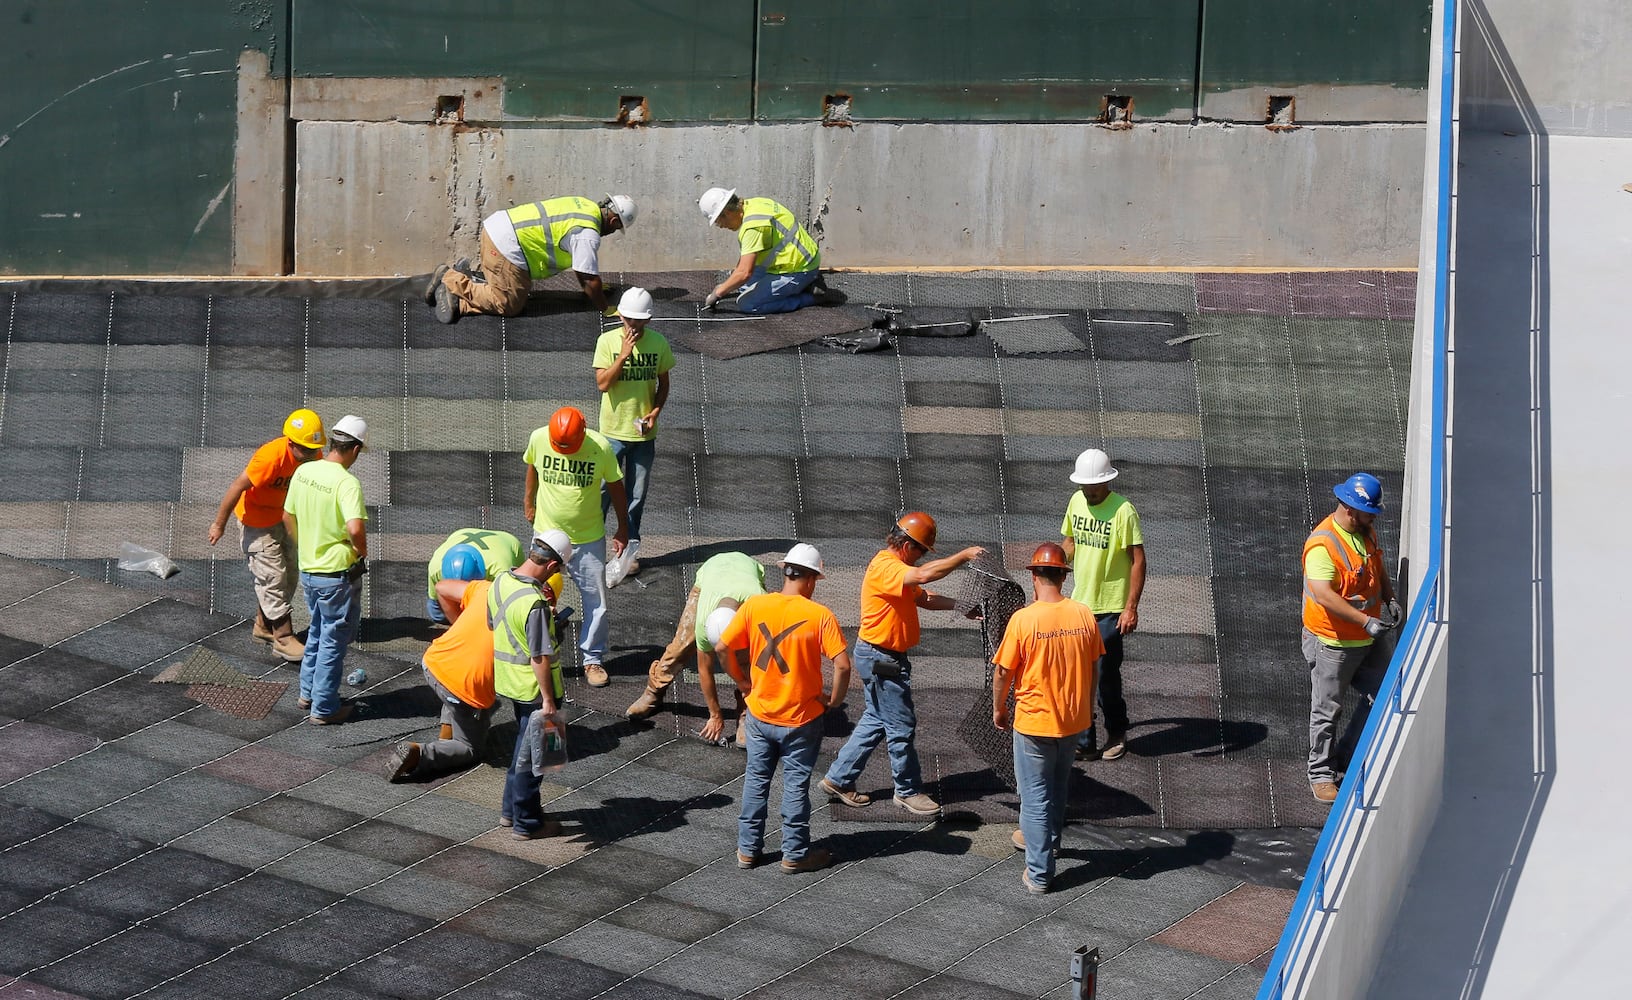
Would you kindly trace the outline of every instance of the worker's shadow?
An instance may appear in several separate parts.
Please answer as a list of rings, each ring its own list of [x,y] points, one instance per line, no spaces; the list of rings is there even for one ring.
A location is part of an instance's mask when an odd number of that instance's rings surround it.
[[[1066,867],[1062,865],[1051,884],[1054,889],[1064,890],[1112,877],[1128,880],[1145,880],[1164,872],[1196,867],[1229,856],[1236,842],[1235,836],[1227,831],[1209,830],[1190,833],[1183,843],[1146,847],[1096,847],[1064,846],[1072,839],[1069,830],[1058,853],[1061,861],[1075,860],[1087,863]]]
[[[1185,755],[1200,757],[1215,757],[1244,750],[1265,741],[1269,727],[1261,722],[1197,717],[1168,717],[1143,720],[1132,727],[1141,731],[1127,739],[1127,751],[1142,757]]]
[[[357,641],[361,643],[386,643],[401,639],[409,639],[428,643],[433,641],[446,630],[434,626],[428,619],[422,617],[401,616],[392,618],[364,618],[359,623]]]
[[[577,809],[551,810],[551,817],[574,828],[593,843],[608,843],[622,839],[638,832],[658,834],[674,831],[689,825],[688,814],[694,810],[717,810],[733,804],[733,797],[720,792],[713,792],[691,799],[661,799],[648,796],[624,797],[611,797]]]
[[[815,845],[829,849],[837,860],[844,861],[904,854],[954,856],[968,854],[972,846],[968,824],[944,820],[926,830],[921,825],[905,824],[830,832]]]

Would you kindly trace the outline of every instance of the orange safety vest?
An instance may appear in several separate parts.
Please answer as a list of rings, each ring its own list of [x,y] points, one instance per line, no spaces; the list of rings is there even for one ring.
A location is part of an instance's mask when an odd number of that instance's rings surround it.
[[[1332,584],[1340,596],[1370,617],[1377,617],[1381,607],[1382,551],[1373,531],[1367,538],[1368,553],[1363,557],[1349,545],[1328,515],[1309,536],[1303,548],[1303,560],[1316,546],[1325,548],[1337,572]],[[1315,600],[1306,580],[1304,585],[1303,624],[1314,636],[1336,641],[1367,640],[1371,638],[1362,626],[1334,617]]]

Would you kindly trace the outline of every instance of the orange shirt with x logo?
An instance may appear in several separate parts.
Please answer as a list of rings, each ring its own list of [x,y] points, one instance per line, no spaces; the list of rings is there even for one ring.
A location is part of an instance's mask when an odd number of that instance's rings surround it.
[[[801,726],[824,715],[822,662],[846,650],[836,617],[827,607],[798,595],[775,593],[749,597],[722,636],[721,648],[748,650],[752,689],[745,700],[756,718],[768,724],[791,728]]]

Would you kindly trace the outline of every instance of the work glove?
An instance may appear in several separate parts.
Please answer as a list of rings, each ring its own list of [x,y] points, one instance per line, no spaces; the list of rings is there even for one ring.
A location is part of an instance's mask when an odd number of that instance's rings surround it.
[[[1387,602],[1385,609],[1386,616],[1385,620],[1390,621],[1395,628],[1403,623],[1404,617],[1403,608],[1397,600],[1392,599]]]
[[[709,311],[713,311],[720,300],[720,296],[716,293],[711,291],[704,299],[702,309]]]
[[[1379,636],[1384,632],[1390,630],[1394,627],[1393,623],[1386,622],[1378,618],[1372,617],[1367,617],[1364,627],[1368,635],[1374,638]]]

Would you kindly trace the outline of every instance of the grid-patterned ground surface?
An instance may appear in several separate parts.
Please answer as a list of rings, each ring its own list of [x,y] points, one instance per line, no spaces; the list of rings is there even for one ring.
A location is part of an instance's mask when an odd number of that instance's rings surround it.
[[[595,692],[573,679],[575,761],[546,791],[568,837],[517,846],[495,827],[499,772],[489,766],[432,786],[389,786],[378,773],[393,740],[429,728],[435,706],[417,683],[425,557],[454,527],[491,525],[522,533],[520,450],[528,433],[565,401],[595,413],[590,361],[596,318],[558,311],[439,327],[418,301],[16,292],[0,297],[7,324],[0,415],[0,553],[0,608],[0,976],[85,997],[177,996],[229,988],[258,995],[567,996],[1040,996],[1063,990],[1070,949],[1089,942],[1108,954],[1102,996],[1251,996],[1320,814],[1301,778],[1307,689],[1295,650],[1298,546],[1342,475],[1367,467],[1398,497],[1413,280],[1396,272],[1334,274],[841,275],[834,282],[858,305],[965,308],[981,319],[1048,314],[957,339],[901,337],[890,351],[854,356],[809,345],[720,362],[681,346],[644,531],[642,577],[614,592],[612,687]],[[820,877],[737,871],[730,862],[741,757],[692,739],[703,718],[694,682],[651,727],[620,719],[679,611],[697,561],[732,545],[770,559],[796,537],[821,546],[830,571],[817,594],[853,629],[861,570],[895,511],[916,506],[937,514],[946,544],[989,544],[1014,566],[1058,529],[1072,456],[1090,444],[1108,448],[1143,519],[1152,574],[1127,673],[1134,726],[1126,759],[1083,767],[1058,893],[1026,899],[1007,842],[1014,802],[956,729],[983,684],[977,631],[956,616],[928,616],[915,672],[925,764],[951,820],[933,828],[873,809],[821,808],[814,831],[848,863]],[[370,673],[359,721],[327,731],[299,726],[287,670],[273,667],[242,621],[253,599],[231,535],[212,551],[203,531],[225,486],[295,405],[367,417],[374,449],[360,463],[373,534],[365,639],[351,658]],[[183,572],[164,582],[113,570],[112,556],[126,539],[170,554]],[[255,686],[188,674],[195,687],[147,681],[202,646]],[[678,319],[656,327],[690,339],[731,330]],[[888,788],[881,755],[862,784]],[[837,720],[824,759],[848,726]]]

